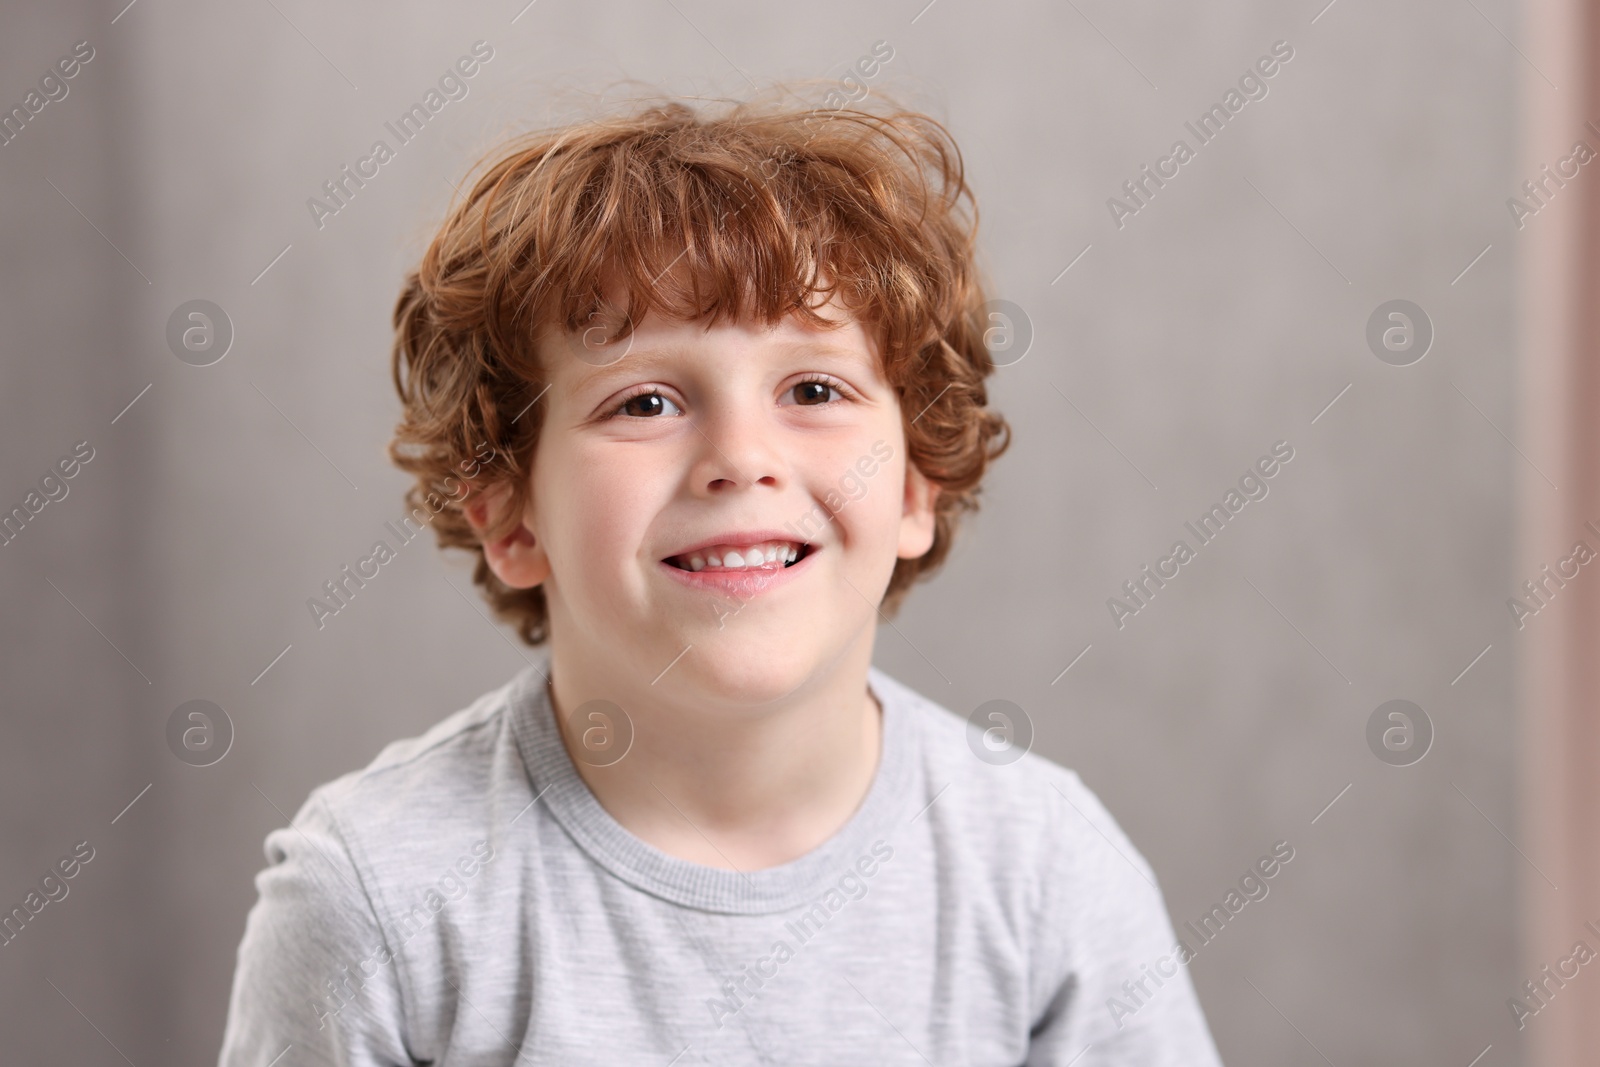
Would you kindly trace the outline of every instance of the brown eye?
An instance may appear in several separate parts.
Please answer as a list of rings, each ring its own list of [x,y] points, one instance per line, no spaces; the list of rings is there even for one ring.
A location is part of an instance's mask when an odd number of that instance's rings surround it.
[[[810,406],[822,405],[828,402],[829,394],[833,387],[822,381],[813,380],[800,383],[795,386],[793,390],[798,404]]]
[[[670,407],[677,412],[677,407],[656,391],[638,394],[623,401],[616,410],[617,414],[648,418],[663,414]]]

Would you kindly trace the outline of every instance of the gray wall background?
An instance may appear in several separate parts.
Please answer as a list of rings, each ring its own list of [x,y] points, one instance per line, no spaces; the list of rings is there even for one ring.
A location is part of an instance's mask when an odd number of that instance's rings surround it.
[[[590,91],[629,77],[675,92],[739,95],[778,78],[837,77],[881,38],[896,52],[874,87],[890,88],[947,121],[967,156],[996,294],[1023,307],[1036,334],[1027,357],[999,372],[991,395],[1017,432],[947,570],[879,634],[878,665],[961,713],[1003,696],[1030,712],[1041,752],[1081,772],[1156,867],[1175,923],[1199,918],[1276,839],[1293,843],[1296,858],[1191,967],[1227,1062],[1465,1064],[1492,1042],[1484,1067],[1522,1060],[1505,1001],[1521,982],[1513,920],[1515,793],[1509,616],[1512,489],[1512,288],[1516,241],[1503,200],[1513,191],[1518,7],[1509,0],[1413,3],[999,4],[621,4],[313,5],[297,0],[230,5],[65,3],[6,20],[0,101],[11,106],[78,39],[97,56],[1,155],[5,353],[0,369],[0,501],[9,509],[79,439],[97,456],[0,556],[0,903],[8,909],[79,839],[97,850],[70,890],[0,952],[0,1045],[8,1062],[212,1063],[263,840],[320,784],[469,702],[523,664],[512,637],[489,623],[460,559],[417,541],[320,633],[303,605],[398,514],[404,479],[382,452],[398,410],[387,374],[391,303],[468,165],[503,133],[565,117]],[[496,49],[465,100],[452,103],[320,232],[304,204],[480,38]],[[1104,604],[1280,438],[1296,455],[1256,501],[1120,631]],[[1104,205],[1281,38],[1295,58],[1120,231]],[[238,733],[226,759],[202,770],[177,761],[163,739],[168,714],[196,697],[224,706]],[[1423,305],[1437,329],[1428,357],[1405,369],[1380,363],[1363,341],[1373,308],[1399,296]],[[197,297],[223,306],[237,334],[227,358],[203,369],[176,360],[163,336],[172,309]],[[1395,769],[1367,750],[1367,716],[1393,697],[1420,703],[1438,733],[1426,760]]]

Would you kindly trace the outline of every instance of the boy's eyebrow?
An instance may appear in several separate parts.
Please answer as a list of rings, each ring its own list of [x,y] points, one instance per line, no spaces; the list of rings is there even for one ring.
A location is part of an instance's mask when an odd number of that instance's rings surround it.
[[[626,355],[612,363],[596,367],[584,377],[579,389],[603,382],[615,377],[655,367],[688,354],[688,349],[680,344],[638,351],[630,350]],[[864,354],[859,351],[824,341],[803,340],[781,344],[784,356],[810,355],[818,357],[860,362]]]

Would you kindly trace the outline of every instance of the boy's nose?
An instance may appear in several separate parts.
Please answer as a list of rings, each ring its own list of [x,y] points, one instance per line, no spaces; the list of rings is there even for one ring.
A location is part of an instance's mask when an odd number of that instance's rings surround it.
[[[718,493],[759,485],[780,488],[785,459],[780,448],[778,428],[761,415],[750,411],[720,410],[704,420],[693,424],[698,434],[700,447],[696,456],[693,481],[699,492]]]

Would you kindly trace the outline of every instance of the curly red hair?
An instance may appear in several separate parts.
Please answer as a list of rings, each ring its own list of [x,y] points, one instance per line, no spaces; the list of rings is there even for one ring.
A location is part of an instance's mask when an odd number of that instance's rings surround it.
[[[1011,440],[1006,419],[988,408],[984,380],[995,368],[984,342],[984,292],[974,259],[977,211],[957,146],[942,123],[906,109],[798,109],[747,101],[706,116],[680,101],[654,101],[629,114],[523,135],[478,162],[487,169],[442,224],[416,269],[407,275],[394,311],[393,378],[404,408],[388,454],[418,481],[405,494],[408,508],[430,501],[439,545],[477,552],[474,576],[497,614],[533,646],[548,640],[548,618],[543,589],[507,587],[488,567],[482,542],[509,534],[523,514],[543,412],[537,401],[547,383],[535,341],[546,328],[587,331],[601,314],[624,335],[650,311],[676,319],[776,323],[791,313],[824,328],[812,302],[833,295],[879,338],[884,376],[899,398],[909,460],[939,488],[933,546],[919,559],[898,559],[880,609],[891,617],[912,585],[944,563],[961,513],[978,509],[979,481]],[[506,505],[490,527],[476,531],[462,509],[465,493],[442,502],[435,488],[472,467],[471,492],[500,491]]]

